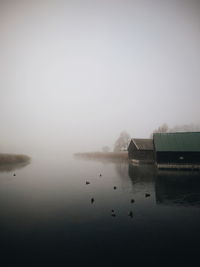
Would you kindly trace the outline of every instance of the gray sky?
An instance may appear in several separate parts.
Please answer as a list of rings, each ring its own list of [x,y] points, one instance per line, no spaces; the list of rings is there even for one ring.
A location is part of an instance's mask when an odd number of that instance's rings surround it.
[[[186,0],[145,0],[120,0],[82,0],[78,1],[46,0],[23,0],[0,0],[0,119],[1,123],[0,138],[0,145],[2,152],[29,152],[32,148],[47,151],[54,149],[75,151],[98,150],[104,145],[112,146],[121,131],[126,130],[134,137],[149,137],[150,133],[161,124],[165,122],[171,126],[178,124],[200,123],[199,113],[200,109],[199,101],[200,97],[200,1]]]

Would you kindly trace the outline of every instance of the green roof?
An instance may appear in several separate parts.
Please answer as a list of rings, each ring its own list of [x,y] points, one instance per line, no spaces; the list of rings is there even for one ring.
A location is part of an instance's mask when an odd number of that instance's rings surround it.
[[[176,133],[154,133],[153,138],[156,152],[157,151],[179,151],[184,152],[182,151],[189,152],[200,152],[200,132],[178,132]]]

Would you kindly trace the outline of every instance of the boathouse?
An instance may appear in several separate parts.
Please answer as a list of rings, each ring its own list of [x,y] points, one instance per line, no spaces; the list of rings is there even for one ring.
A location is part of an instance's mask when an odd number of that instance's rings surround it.
[[[134,163],[153,163],[154,161],[154,157],[153,140],[151,139],[145,139],[133,138],[133,140],[132,138],[128,147],[128,155],[130,160]]]
[[[155,151],[155,157],[156,163],[158,168],[168,168],[189,169],[200,168],[200,132],[178,132],[174,133],[156,133],[153,135],[153,139]]]

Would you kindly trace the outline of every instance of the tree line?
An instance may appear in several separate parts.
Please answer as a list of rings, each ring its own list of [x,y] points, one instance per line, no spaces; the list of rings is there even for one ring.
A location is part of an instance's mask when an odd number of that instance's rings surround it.
[[[192,124],[176,125],[173,127],[169,127],[168,124],[164,123],[163,124],[158,127],[159,128],[154,129],[152,133],[151,132],[150,137],[152,140],[154,132],[155,133],[161,133],[180,132],[196,132],[200,131],[200,125],[198,124]],[[117,139],[114,144],[113,152],[116,152],[127,151],[129,143],[130,143],[131,137],[126,131],[122,131]],[[102,149],[102,151],[106,153],[111,151],[110,147],[108,146],[104,146]]]

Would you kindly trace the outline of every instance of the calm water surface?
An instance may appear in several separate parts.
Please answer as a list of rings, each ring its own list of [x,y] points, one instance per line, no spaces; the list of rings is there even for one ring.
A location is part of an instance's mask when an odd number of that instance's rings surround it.
[[[158,172],[151,166],[134,167],[125,162],[104,162],[76,159],[70,156],[57,155],[53,157],[34,157],[30,165],[22,168],[15,167],[4,169],[0,168],[0,227],[1,257],[4,266],[68,266],[95,266],[99,265],[110,266],[115,266],[119,263],[123,266],[140,266],[144,265],[161,266],[165,264],[169,266],[200,266],[199,246],[200,242],[200,174],[195,172]],[[90,202],[93,197],[95,202]],[[130,203],[133,198],[135,203]],[[90,184],[86,185],[87,180]]]

